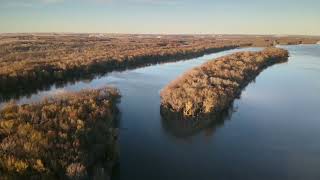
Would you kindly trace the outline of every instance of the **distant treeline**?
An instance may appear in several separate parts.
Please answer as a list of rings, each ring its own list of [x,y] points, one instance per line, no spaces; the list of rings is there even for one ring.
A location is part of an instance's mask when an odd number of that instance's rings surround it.
[[[87,90],[75,93],[62,94],[34,104],[18,105],[10,103],[5,106],[0,112],[0,173],[2,178],[11,179],[87,179],[94,176],[100,176],[105,179],[109,178],[113,165],[118,161],[118,132],[115,126],[118,111],[116,105],[120,97],[119,92],[113,88],[105,88],[96,90]]]
[[[239,97],[243,88],[250,82],[264,69],[276,63],[286,62],[288,58],[288,51],[278,48],[267,48],[259,52],[239,52],[210,61],[198,67],[191,69],[179,78],[173,81],[161,91],[161,104],[162,112],[175,112],[180,114],[185,117],[193,117],[200,116],[212,113],[220,112],[229,108],[235,98]]]

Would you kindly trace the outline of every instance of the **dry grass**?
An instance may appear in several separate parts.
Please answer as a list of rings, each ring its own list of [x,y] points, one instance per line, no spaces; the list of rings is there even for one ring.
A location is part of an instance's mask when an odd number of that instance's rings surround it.
[[[190,70],[180,77],[172,82],[162,90],[161,95],[162,109],[168,110],[174,112],[182,113],[184,117],[195,116],[215,112],[220,112],[228,108],[235,98],[239,96],[242,89],[260,73],[265,68],[276,63],[287,61],[288,56],[288,52],[285,50],[277,48],[267,48],[259,52],[243,52],[231,54],[206,63]]]
[[[120,96],[117,90],[113,88],[105,88],[103,89],[82,91],[78,93],[63,94],[35,104],[18,105],[10,103],[5,108],[0,111],[0,171],[5,172],[11,179],[20,178],[50,178],[54,179],[77,178],[81,179],[88,176],[93,171],[93,167],[101,160],[110,164],[114,163],[118,159],[117,142],[117,131],[114,127],[117,111],[116,104]]]

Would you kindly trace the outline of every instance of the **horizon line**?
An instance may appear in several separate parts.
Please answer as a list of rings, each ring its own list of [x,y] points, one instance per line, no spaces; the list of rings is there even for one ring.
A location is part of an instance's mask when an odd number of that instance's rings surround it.
[[[0,35],[10,35],[17,34],[15,35],[30,34],[36,34],[34,35],[41,34],[55,34],[60,35],[64,34],[68,35],[85,34],[91,34],[118,35],[234,35],[253,36],[301,36],[316,37],[320,37],[320,35],[300,34],[277,34],[269,33],[271,34],[265,33],[266,34],[260,33],[262,34],[256,33],[230,33],[127,33],[107,32],[0,32]]]

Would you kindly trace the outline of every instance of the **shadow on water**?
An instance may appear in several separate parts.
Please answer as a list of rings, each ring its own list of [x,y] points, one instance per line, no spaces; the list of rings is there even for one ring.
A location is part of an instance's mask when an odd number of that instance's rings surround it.
[[[25,97],[30,98],[33,94],[37,94],[41,91],[47,91],[51,89],[54,85],[57,88],[62,88],[66,86],[67,85],[71,85],[75,84],[80,81],[87,81],[89,82],[96,78],[98,78],[106,75],[113,72],[118,71],[116,72],[121,72],[138,68],[142,67],[149,66],[149,64],[147,65],[143,65],[131,67],[119,67],[115,70],[111,68],[100,69],[96,69],[96,71],[95,72],[87,73],[84,72],[80,73],[72,72],[74,73],[67,73],[63,75],[63,78],[57,78],[53,76],[52,78],[46,79],[46,81],[32,81],[24,83],[20,81],[18,86],[17,84],[17,88],[13,89],[7,88],[2,88],[0,91],[0,103],[2,102],[6,102],[15,99],[19,99]]]
[[[233,113],[237,111],[233,104],[230,107],[230,108],[218,113],[214,113],[204,114],[198,117],[193,117],[187,118],[183,117],[181,113],[177,113],[160,108],[162,120],[162,125],[165,131],[169,134],[175,137],[180,138],[186,138],[191,137],[199,133],[203,132],[207,135],[212,135],[216,129],[223,126],[225,122],[231,119]]]

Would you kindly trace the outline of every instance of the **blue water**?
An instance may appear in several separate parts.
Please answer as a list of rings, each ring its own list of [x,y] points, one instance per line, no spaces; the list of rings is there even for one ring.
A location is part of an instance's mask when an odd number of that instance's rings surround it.
[[[60,88],[53,87],[47,91],[43,91],[29,97],[18,99],[19,103],[36,101],[44,97],[67,91],[76,91],[86,88],[98,88],[110,84],[120,89],[122,97],[119,107],[121,113],[120,122],[120,160],[116,179],[162,179],[184,180],[193,179],[232,179],[268,180],[272,179],[309,180],[320,180],[320,174],[320,79],[320,45],[298,45],[296,46],[280,46],[290,51],[290,57],[288,63],[275,65],[262,72],[243,92],[240,99],[235,101],[232,112],[218,124],[212,123],[208,125],[190,126],[183,123],[173,126],[160,116],[160,91],[164,86],[190,68],[197,66],[211,59],[238,51],[249,50],[255,51],[262,48],[249,48],[232,50],[208,55],[190,60],[156,65],[138,69],[111,73],[88,82],[79,82]],[[182,130],[187,132],[183,134],[176,133]]]

